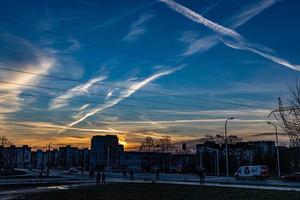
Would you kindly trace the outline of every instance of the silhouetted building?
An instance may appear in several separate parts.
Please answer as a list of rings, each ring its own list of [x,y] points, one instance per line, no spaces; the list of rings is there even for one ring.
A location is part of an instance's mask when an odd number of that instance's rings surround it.
[[[72,147],[71,145],[67,145],[64,147],[59,147],[58,156],[58,162],[61,169],[68,169],[72,167],[79,168],[83,167],[83,163],[82,158],[83,160],[82,151],[82,150],[77,147]]]
[[[170,166],[171,154],[169,153],[149,152],[125,152],[124,155],[124,159],[122,159],[122,167],[127,170],[129,171],[150,172],[154,172],[158,171],[163,172],[169,172],[170,170]]]
[[[115,135],[108,135],[104,136],[93,136],[91,140],[91,165],[93,168],[102,169],[107,168],[111,169],[115,169],[119,167],[121,158],[124,151],[124,149],[123,145],[120,145],[118,141],[118,137]]]
[[[185,153],[181,154],[174,154],[170,156],[170,169],[171,173],[192,173],[197,172],[197,155],[195,154],[190,154]]]
[[[229,172],[235,172],[240,166],[245,165],[267,165],[270,171],[275,171],[275,165],[276,167],[275,158],[275,143],[272,141],[251,141],[249,142],[240,142],[229,144],[228,145]],[[226,157],[225,144],[218,145],[214,142],[208,141],[202,144],[199,144],[196,146],[199,159],[199,163],[202,163],[203,167],[206,169],[207,173],[214,173],[216,168],[216,163],[219,162],[219,165],[221,173],[225,173],[225,159]],[[216,155],[218,152],[218,161],[216,159]]]
[[[24,145],[21,147],[17,147],[15,148],[16,160],[15,167],[22,168],[29,168],[31,165],[31,149],[28,145]]]

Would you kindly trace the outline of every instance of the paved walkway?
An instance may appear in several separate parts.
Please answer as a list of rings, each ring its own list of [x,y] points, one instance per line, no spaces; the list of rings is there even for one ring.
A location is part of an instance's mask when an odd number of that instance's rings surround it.
[[[161,180],[157,181],[153,180],[146,180],[138,179],[132,180],[116,178],[110,178],[107,183],[153,183],[173,184],[184,185],[190,185],[218,187],[242,188],[243,188],[271,190],[288,191],[295,191],[300,192],[300,187],[284,186],[276,186],[256,185],[243,184],[241,185],[229,183],[204,183],[200,184],[199,182],[179,181],[171,181]],[[26,194],[40,192],[48,192],[54,190],[62,190],[85,186],[95,185],[94,181],[87,180],[83,180],[79,183],[74,180],[68,180],[70,181],[65,181],[65,185],[64,182],[54,186],[40,187],[25,189],[6,191],[0,192],[0,199],[7,200]]]

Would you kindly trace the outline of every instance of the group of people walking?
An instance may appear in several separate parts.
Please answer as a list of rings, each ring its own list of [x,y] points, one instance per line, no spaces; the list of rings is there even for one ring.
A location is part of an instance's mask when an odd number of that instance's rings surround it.
[[[103,171],[102,173],[98,172],[96,174],[96,184],[105,184],[106,182],[106,175]],[[94,180],[95,172],[96,171],[91,170],[89,173],[89,179]]]
[[[96,184],[105,184],[106,182],[107,175],[103,172],[102,173],[98,172],[96,174]],[[205,179],[205,171],[204,169],[200,169],[198,172],[198,176],[199,176],[200,183],[204,183]],[[89,179],[90,179],[94,180],[95,172],[96,171],[91,170],[89,173]],[[160,178],[160,173],[158,169],[156,172],[156,180],[159,180]],[[133,171],[130,171],[129,176],[130,174],[130,179],[133,180]],[[123,178],[127,178],[127,174],[126,171],[123,171]]]
[[[104,184],[106,183],[106,175],[103,171],[102,175],[99,171],[96,176],[96,184],[101,184],[99,183]]]

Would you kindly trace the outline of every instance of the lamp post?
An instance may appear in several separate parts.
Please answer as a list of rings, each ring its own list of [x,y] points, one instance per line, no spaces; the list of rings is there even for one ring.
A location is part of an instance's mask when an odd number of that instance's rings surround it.
[[[226,175],[228,179],[229,175],[229,170],[228,155],[228,147],[227,132],[227,124],[229,120],[233,120],[235,118],[233,117],[229,118],[227,118],[225,122],[225,146],[226,162]]]
[[[278,139],[278,131],[277,127],[274,123],[270,122],[267,122],[267,124],[273,125],[275,129],[275,135],[276,143],[277,159],[277,163],[278,177],[281,177],[280,162],[279,150]]]

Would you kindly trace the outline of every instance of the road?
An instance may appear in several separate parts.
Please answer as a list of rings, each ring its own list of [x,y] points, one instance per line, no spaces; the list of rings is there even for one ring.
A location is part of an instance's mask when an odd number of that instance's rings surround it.
[[[53,171],[49,174],[56,177],[49,178],[20,178],[0,179],[0,185],[11,185],[20,184],[27,185],[41,183],[51,183],[55,186],[43,187],[33,187],[28,189],[24,189],[11,191],[0,191],[0,199],[10,199],[16,196],[21,195],[27,193],[42,192],[51,190],[68,189],[83,186],[96,184],[94,180],[88,180],[88,173],[82,174],[69,174],[62,172]],[[206,178],[205,183],[200,184],[204,186],[223,187],[245,188],[258,189],[273,190],[296,191],[300,192],[300,183],[285,183],[279,180],[272,180],[272,179],[263,181],[247,180],[236,180],[233,178],[219,177],[215,177],[211,176]],[[135,173],[133,179],[123,177],[122,173],[106,173],[108,178],[109,183],[125,182],[146,183],[158,183],[173,184],[196,185],[200,185],[198,177],[194,175],[180,174],[160,174],[159,179],[156,179],[156,174],[152,173]],[[29,172],[30,176],[35,173]]]

